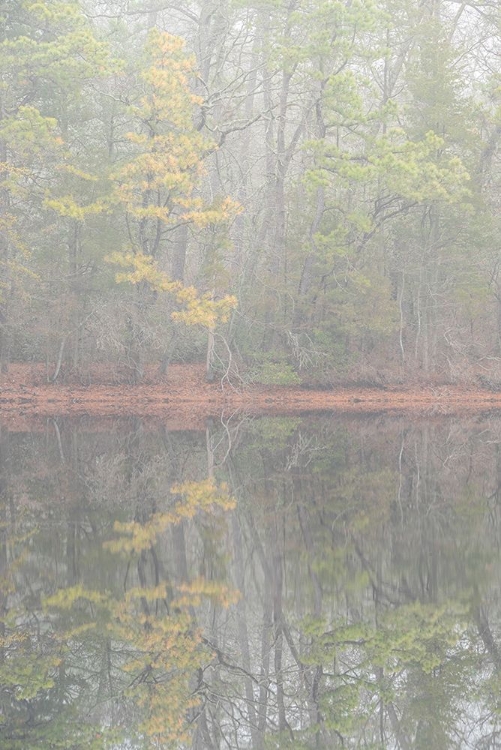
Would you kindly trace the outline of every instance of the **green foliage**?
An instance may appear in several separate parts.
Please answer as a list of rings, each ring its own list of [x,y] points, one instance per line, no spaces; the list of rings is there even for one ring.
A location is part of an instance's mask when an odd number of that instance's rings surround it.
[[[368,650],[371,659],[374,663],[385,667],[387,672],[395,674],[405,667],[417,666],[426,674],[430,674],[447,659],[448,650],[458,646],[465,629],[466,609],[455,603],[439,606],[416,603],[405,607],[401,607],[387,615],[382,626],[369,641]]]
[[[249,379],[254,382],[264,385],[274,385],[291,386],[298,385],[301,381],[300,377],[295,371],[292,366],[285,362],[277,362],[267,361],[253,367],[248,374]]]
[[[194,29],[183,39],[160,30],[170,23],[164,9],[115,16],[121,2],[94,16],[80,0],[6,1],[0,19],[1,114],[0,119],[0,284],[3,350],[57,361],[60,356],[77,369],[83,360],[123,356],[140,376],[146,359],[160,358],[176,321],[218,332],[252,365],[256,350],[273,352],[273,360],[253,368],[253,376],[266,385],[296,385],[296,369],[324,382],[361,368],[400,377],[417,371],[474,369],[476,356],[497,356],[499,283],[496,156],[499,138],[499,82],[493,45],[483,45],[478,25],[462,23],[476,8],[460,7],[458,15],[435,12],[434,6],[388,0],[384,3],[319,0],[235,2],[210,10],[202,3],[185,17]],[[183,330],[179,351],[203,357],[196,335]],[[113,288],[113,265],[135,288]],[[490,17],[485,19],[487,38],[497,39],[498,28]],[[241,197],[244,206],[225,196]]]
[[[263,447],[270,450],[283,450],[293,437],[300,423],[299,419],[292,417],[275,417],[271,418],[263,417],[255,422],[252,429],[256,447],[259,449]]]

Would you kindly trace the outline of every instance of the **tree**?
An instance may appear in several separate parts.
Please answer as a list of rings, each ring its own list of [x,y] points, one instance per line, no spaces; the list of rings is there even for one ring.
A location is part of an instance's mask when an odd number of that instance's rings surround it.
[[[3,368],[7,366],[15,327],[14,318],[20,317],[26,327],[33,321],[20,308],[21,300],[25,307],[34,286],[46,292],[45,303],[52,304],[53,286],[47,273],[44,255],[51,243],[57,244],[61,234],[47,211],[47,199],[56,192],[68,153],[71,127],[68,117],[70,91],[74,98],[86,80],[103,70],[106,59],[106,49],[96,39],[77,2],[57,0],[42,4],[34,2],[7,3],[2,12],[0,36],[0,55],[3,80],[0,111],[0,143],[2,220],[0,262],[2,269],[2,287],[0,335],[0,359]],[[57,260],[61,270],[61,254]]]
[[[187,309],[173,315],[187,323],[204,325],[211,333],[216,322],[215,312],[220,311],[223,319],[235,303],[233,296],[214,301],[214,284],[210,278],[205,282],[212,287],[198,302],[193,287],[184,287],[179,280],[171,283],[164,269],[169,267],[169,233],[181,226],[191,226],[197,230],[228,221],[237,210],[237,205],[224,196],[209,204],[196,192],[203,170],[203,155],[212,147],[194,125],[193,110],[202,100],[190,91],[189,78],[194,74],[194,61],[183,53],[183,40],[152,30],[148,41],[145,66],[140,77],[145,90],[130,110],[137,125],[136,132],[128,134],[131,150],[113,172],[112,179],[114,184],[113,203],[124,216],[127,232],[123,252],[109,256],[113,262],[133,265],[132,274],[120,276],[120,280],[134,281],[136,298],[129,320],[131,343],[130,355],[135,377],[140,377],[142,372],[141,352],[142,316],[154,303],[151,291],[176,292],[178,301],[186,302]]]

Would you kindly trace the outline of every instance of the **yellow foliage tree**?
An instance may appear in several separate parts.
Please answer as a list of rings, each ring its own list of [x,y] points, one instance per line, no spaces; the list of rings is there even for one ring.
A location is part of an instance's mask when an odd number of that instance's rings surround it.
[[[184,520],[193,518],[196,514],[204,512],[215,513],[216,510],[228,511],[235,508],[235,500],[229,495],[228,488],[224,483],[217,486],[212,478],[196,482],[187,482],[171,487],[171,493],[175,500],[168,510],[153,514],[147,523],[141,523],[137,521],[115,523],[115,530],[122,535],[116,540],[107,543],[107,547],[113,552],[129,554],[133,552],[138,553],[150,548],[157,538],[161,534],[169,527]]]
[[[136,122],[136,131],[127,135],[130,147],[126,157],[113,172],[113,202],[124,211],[129,245],[110,255],[109,260],[125,269],[117,275],[117,281],[134,283],[143,308],[148,290],[172,293],[181,309],[173,313],[172,318],[188,325],[200,325],[208,330],[210,349],[213,339],[213,331],[218,322],[224,322],[237,301],[231,295],[216,300],[214,292],[198,294],[196,289],[171,280],[163,269],[170,263],[165,251],[167,234],[185,224],[197,230],[227,222],[239,211],[238,205],[226,196],[208,204],[196,192],[204,171],[203,158],[216,147],[203,136],[194,123],[194,108],[203,101],[190,90],[190,79],[194,74],[194,59],[185,54],[183,40],[155,29],[150,34],[146,50],[146,64],[141,75],[143,93],[130,110]]]
[[[140,710],[141,721],[138,728],[146,747],[166,747],[176,743],[188,742],[193,728],[190,718],[199,710],[203,696],[196,686],[197,676],[214,656],[196,620],[196,609],[207,599],[222,607],[228,607],[238,600],[238,592],[222,580],[209,579],[200,575],[187,581],[164,580],[150,586],[145,580],[127,591],[125,597],[112,603],[108,629],[116,641],[128,645],[129,658],[122,668],[129,678],[126,694]],[[117,538],[106,543],[106,549],[131,559],[140,559],[154,548],[168,529],[184,520],[206,516],[218,518],[224,523],[224,514],[234,509],[235,503],[226,484],[217,484],[213,478],[200,481],[187,481],[171,487],[171,500],[163,511],[152,514],[144,521],[116,522],[114,526]]]

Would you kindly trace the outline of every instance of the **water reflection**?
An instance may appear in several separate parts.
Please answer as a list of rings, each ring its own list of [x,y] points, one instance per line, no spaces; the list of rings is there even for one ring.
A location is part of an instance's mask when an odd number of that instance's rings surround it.
[[[173,432],[135,420],[119,424],[51,421],[33,433],[0,432],[0,730],[3,748],[200,748],[487,748],[501,745],[501,650],[500,555],[501,419],[410,423],[400,419],[346,419],[326,417],[231,420],[208,424],[206,432]]]

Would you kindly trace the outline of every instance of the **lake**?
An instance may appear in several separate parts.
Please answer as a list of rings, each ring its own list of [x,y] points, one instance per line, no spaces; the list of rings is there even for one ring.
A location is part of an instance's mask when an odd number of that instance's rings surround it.
[[[331,413],[293,417],[212,419],[204,431],[170,431],[160,422],[136,419],[50,419],[34,424],[32,432],[0,431],[0,731],[2,750],[41,748],[295,748],[501,748],[501,416],[457,418],[351,417]]]

